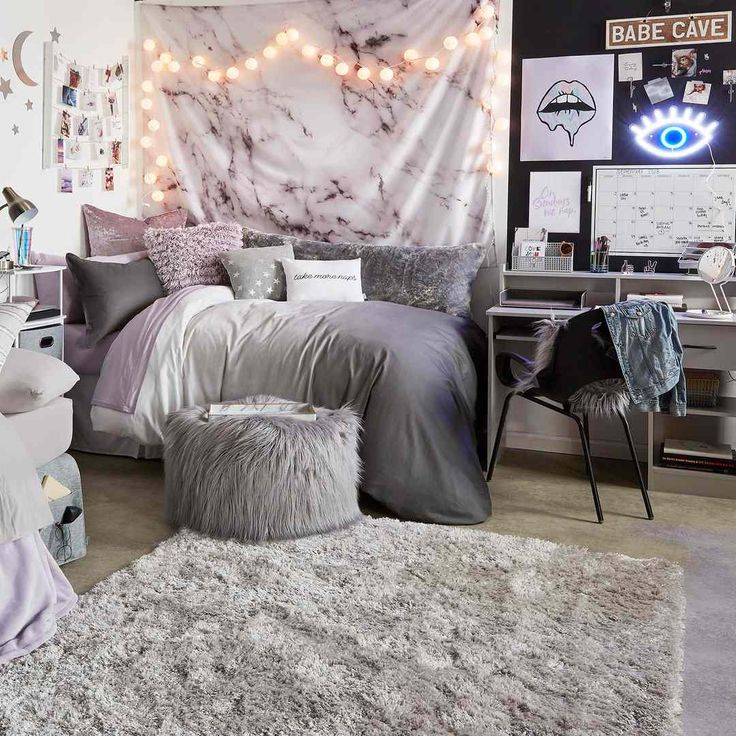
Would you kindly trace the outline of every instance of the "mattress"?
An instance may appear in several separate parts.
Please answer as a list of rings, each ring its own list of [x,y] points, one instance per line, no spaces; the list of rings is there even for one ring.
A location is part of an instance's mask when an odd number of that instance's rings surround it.
[[[77,373],[81,375],[99,375],[105,358],[110,347],[119,333],[118,331],[107,336],[92,348],[86,348],[85,343],[86,326],[82,324],[66,324],[64,328],[64,361]]]
[[[72,421],[73,409],[71,400],[63,397],[53,400],[43,407],[29,412],[5,415],[27,448],[34,466],[38,467],[47,463],[61,455],[69,449],[72,438]]]

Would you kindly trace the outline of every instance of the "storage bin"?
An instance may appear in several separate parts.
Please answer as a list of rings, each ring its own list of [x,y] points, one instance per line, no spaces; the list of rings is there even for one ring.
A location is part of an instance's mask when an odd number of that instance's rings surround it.
[[[17,342],[17,346],[24,349],[45,354],[56,358],[62,360],[63,334],[63,325],[54,325],[49,326],[24,330],[19,333]]]
[[[685,373],[687,388],[687,405],[694,408],[713,408],[717,406],[720,393],[721,378],[719,373],[715,371],[692,369],[686,369]]]

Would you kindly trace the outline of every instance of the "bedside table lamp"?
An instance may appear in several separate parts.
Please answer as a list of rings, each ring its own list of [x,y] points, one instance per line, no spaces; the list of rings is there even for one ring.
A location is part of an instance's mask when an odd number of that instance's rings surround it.
[[[38,213],[37,207],[30,201],[20,196],[11,187],[6,187],[1,190],[6,203],[0,206],[0,210],[7,208],[10,218],[14,225],[14,244],[17,254],[18,265],[28,265],[30,254],[32,231],[26,228],[27,223],[31,221]]]

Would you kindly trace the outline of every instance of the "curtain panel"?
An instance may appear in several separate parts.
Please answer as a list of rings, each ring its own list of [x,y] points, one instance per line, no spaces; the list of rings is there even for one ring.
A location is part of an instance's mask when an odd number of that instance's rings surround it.
[[[472,29],[478,0],[304,0],[300,2],[250,2],[216,7],[146,3],[139,4],[143,79],[153,80],[154,92],[140,94],[153,101],[142,122],[151,145],[143,151],[145,170],[159,173],[156,184],[149,180],[146,197],[156,188],[165,191],[164,206],[185,206],[196,221],[234,221],[259,229],[329,241],[352,241],[397,244],[452,245],[471,241],[493,246],[491,179],[485,168],[492,120],[484,100],[489,96],[494,72],[493,40],[474,46],[463,45],[462,36]],[[346,76],[302,54],[304,44],[329,53],[349,66]],[[441,63],[438,71],[426,72],[423,59],[405,63],[402,55],[410,47],[422,56],[436,54]],[[151,65],[163,51],[180,63],[179,71],[151,71]],[[288,28],[298,29],[299,37],[280,47],[274,35]],[[448,34],[462,39],[452,53],[442,47]],[[393,65],[394,80],[380,81],[378,70]],[[355,70],[361,65],[371,69],[370,80],[357,79]],[[264,58],[263,49],[270,44],[277,50],[274,59]],[[156,40],[155,50],[143,50],[143,38]],[[154,160],[165,154],[169,166],[157,168]],[[230,66],[239,71],[236,80],[224,76]],[[152,118],[161,124],[151,132],[145,127]],[[249,57],[257,60],[257,69],[245,68]],[[220,72],[221,80],[210,81],[209,71]],[[193,57],[202,57],[199,67],[192,65]]]

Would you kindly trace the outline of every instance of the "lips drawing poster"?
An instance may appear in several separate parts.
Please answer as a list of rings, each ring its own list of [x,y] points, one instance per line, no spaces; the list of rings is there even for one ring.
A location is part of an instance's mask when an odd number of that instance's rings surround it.
[[[521,134],[521,161],[608,160],[612,158],[614,72],[614,55],[604,55],[557,57],[523,60]]]

